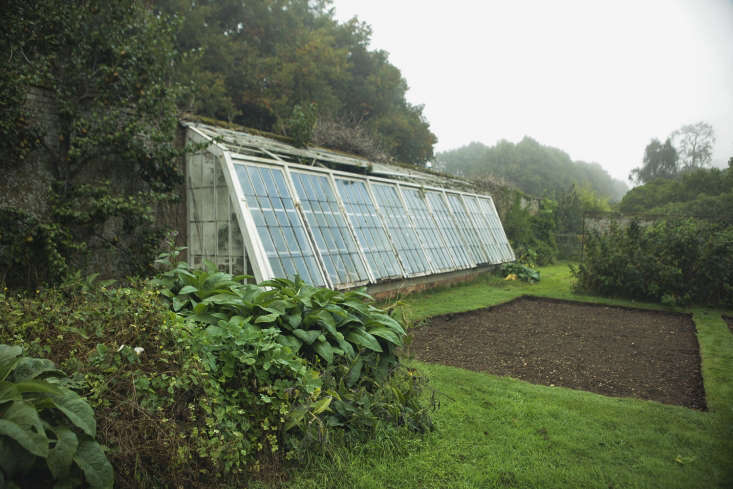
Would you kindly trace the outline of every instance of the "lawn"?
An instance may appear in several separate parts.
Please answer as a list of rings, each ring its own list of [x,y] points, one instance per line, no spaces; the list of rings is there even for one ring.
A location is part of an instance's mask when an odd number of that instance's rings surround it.
[[[541,268],[542,280],[533,285],[486,276],[470,284],[415,295],[405,299],[405,312],[414,323],[434,315],[464,311],[501,303],[524,294],[693,313],[698,332],[708,410],[704,412],[648,401],[609,397],[557,387],[545,387],[516,380],[449,367],[406,360],[430,378],[430,387],[440,405],[435,414],[436,431],[422,437],[405,434],[377,434],[373,440],[346,450],[337,450],[325,457],[315,457],[304,470],[296,471],[286,486],[292,488],[604,488],[733,488],[733,336],[720,316],[724,311],[702,308],[674,308],[573,294],[567,263]]]

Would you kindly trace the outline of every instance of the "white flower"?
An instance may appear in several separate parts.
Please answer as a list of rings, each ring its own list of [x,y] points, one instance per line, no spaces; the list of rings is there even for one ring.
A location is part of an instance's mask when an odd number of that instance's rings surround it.
[[[144,348],[142,347],[136,347],[135,346],[134,351],[139,357],[144,351]]]

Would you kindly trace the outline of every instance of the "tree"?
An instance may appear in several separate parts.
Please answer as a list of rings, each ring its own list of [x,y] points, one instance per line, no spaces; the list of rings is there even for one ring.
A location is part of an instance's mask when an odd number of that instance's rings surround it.
[[[710,124],[701,121],[697,123],[685,125],[672,133],[670,137],[675,143],[680,159],[681,166],[683,170],[702,168],[710,165],[712,158],[712,152],[716,139],[713,128]]]
[[[162,12],[178,16],[183,24],[176,42],[179,51],[186,54],[186,61],[179,73],[179,82],[194,86],[186,103],[187,109],[200,115],[229,120],[248,127],[290,135],[294,107],[317,107],[317,121],[331,127],[342,121],[354,122],[336,133],[348,133],[356,126],[368,131],[373,143],[367,146],[382,146],[394,160],[421,165],[431,158],[436,139],[422,113],[422,107],[409,104],[406,99],[407,84],[399,69],[390,63],[386,51],[368,49],[371,31],[368,25],[355,19],[342,24],[333,18],[330,0],[205,0],[193,2],[189,0],[154,0],[153,4]],[[348,145],[339,149],[354,149]]]
[[[659,178],[673,178],[678,172],[678,167],[679,157],[677,151],[669,138],[662,144],[658,139],[654,139],[647,145],[642,166],[638,168],[634,168],[629,176],[629,180],[640,184],[644,184]]]

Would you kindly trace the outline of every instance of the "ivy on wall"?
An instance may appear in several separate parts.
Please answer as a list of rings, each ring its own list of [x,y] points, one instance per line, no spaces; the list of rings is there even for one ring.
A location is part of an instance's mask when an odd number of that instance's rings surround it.
[[[177,116],[176,101],[183,89],[172,80],[179,58],[173,44],[177,21],[154,13],[141,1],[74,0],[69,2],[8,0],[4,8],[4,28],[0,34],[0,84],[0,131],[0,166],[18,168],[30,159],[42,162],[53,179],[43,215],[30,216],[21,209],[2,209],[1,222],[0,279],[11,285],[34,287],[39,281],[56,280],[71,266],[82,266],[103,250],[108,267],[123,274],[148,272],[165,233],[153,220],[154,206],[177,199],[176,187],[182,183],[182,173],[177,163],[184,150],[176,146]],[[39,107],[32,95],[40,93],[53,102]],[[29,241],[30,234],[44,243]]]

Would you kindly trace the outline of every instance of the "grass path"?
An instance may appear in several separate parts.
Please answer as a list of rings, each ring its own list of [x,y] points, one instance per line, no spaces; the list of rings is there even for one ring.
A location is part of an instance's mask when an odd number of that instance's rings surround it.
[[[672,309],[654,305],[574,295],[566,263],[541,269],[542,281],[533,285],[485,277],[468,285],[425,293],[406,299],[406,312],[414,322],[438,314],[463,311],[501,303],[523,294],[642,307],[692,312],[697,326],[709,412],[703,412],[646,401],[614,398],[562,388],[532,385],[522,381],[407,360],[428,376],[441,406],[435,414],[437,430],[421,438],[409,434],[377,436],[368,443],[321,458],[296,474],[287,486],[291,488],[604,488],[733,488],[733,337],[720,317],[721,311],[702,308]]]

